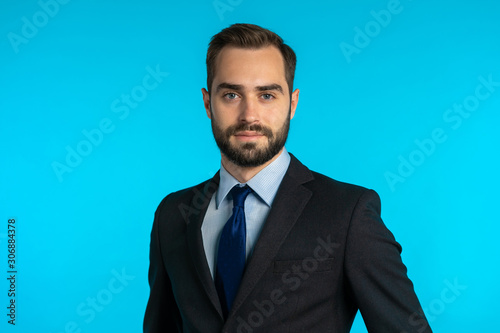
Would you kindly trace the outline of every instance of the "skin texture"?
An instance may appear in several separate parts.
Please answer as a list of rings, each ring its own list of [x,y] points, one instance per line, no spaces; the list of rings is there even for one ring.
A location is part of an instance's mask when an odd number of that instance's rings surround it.
[[[227,156],[221,151],[221,158],[222,164],[227,171],[240,182],[246,182],[278,157],[284,148],[278,141],[278,148],[275,141],[286,140],[289,120],[294,116],[299,97],[299,92],[297,88],[291,95],[285,78],[284,61],[278,49],[273,46],[268,46],[257,49],[243,49],[230,46],[225,46],[216,58],[216,71],[210,94],[206,89],[202,89],[204,105],[207,115],[211,119],[213,131],[217,141],[219,136],[226,137],[228,146],[239,153],[242,160],[238,161]],[[269,155],[270,148],[274,144],[274,149]]]

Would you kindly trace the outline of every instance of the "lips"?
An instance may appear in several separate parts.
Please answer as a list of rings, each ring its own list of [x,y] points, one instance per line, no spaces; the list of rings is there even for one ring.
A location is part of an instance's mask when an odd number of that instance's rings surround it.
[[[252,137],[263,136],[263,134],[258,132],[252,131],[241,131],[236,133],[235,136],[241,136]]]
[[[241,131],[234,134],[234,135],[238,140],[247,141],[255,140],[264,136],[263,134],[258,132],[252,131]]]

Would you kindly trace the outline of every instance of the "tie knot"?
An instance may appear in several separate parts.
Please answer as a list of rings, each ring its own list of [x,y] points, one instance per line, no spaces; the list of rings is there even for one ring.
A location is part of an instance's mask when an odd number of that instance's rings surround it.
[[[245,199],[252,191],[252,189],[247,185],[241,187],[238,185],[236,185],[232,188],[231,193],[233,200],[233,207],[243,207]]]

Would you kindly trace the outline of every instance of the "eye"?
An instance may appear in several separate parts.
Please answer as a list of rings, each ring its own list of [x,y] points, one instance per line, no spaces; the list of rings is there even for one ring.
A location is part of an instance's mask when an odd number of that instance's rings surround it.
[[[274,98],[275,97],[271,94],[265,93],[266,94],[262,94],[262,98],[266,100],[270,100]]]
[[[224,94],[224,97],[230,100],[233,100],[237,98],[238,97],[237,94],[233,93],[229,92],[231,93],[228,93]]]

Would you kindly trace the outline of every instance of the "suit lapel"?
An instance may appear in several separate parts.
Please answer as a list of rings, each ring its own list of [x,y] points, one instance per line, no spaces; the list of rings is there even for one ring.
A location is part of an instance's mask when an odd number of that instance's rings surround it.
[[[188,246],[193,263],[205,291],[211,302],[223,320],[223,315],[219,300],[207,261],[202,238],[201,228],[205,214],[211,199],[218,187],[219,181],[219,172],[211,180],[193,188],[194,194],[193,198],[189,206],[189,214],[187,220],[187,238]]]
[[[313,179],[312,173],[291,154],[291,160],[290,165],[285,175],[272,205],[270,212],[255,246],[252,256],[248,263],[232,308],[228,321],[243,303],[252,290],[269,266],[274,258],[286,237],[294,225],[312,195],[311,191],[304,187],[302,184]]]

